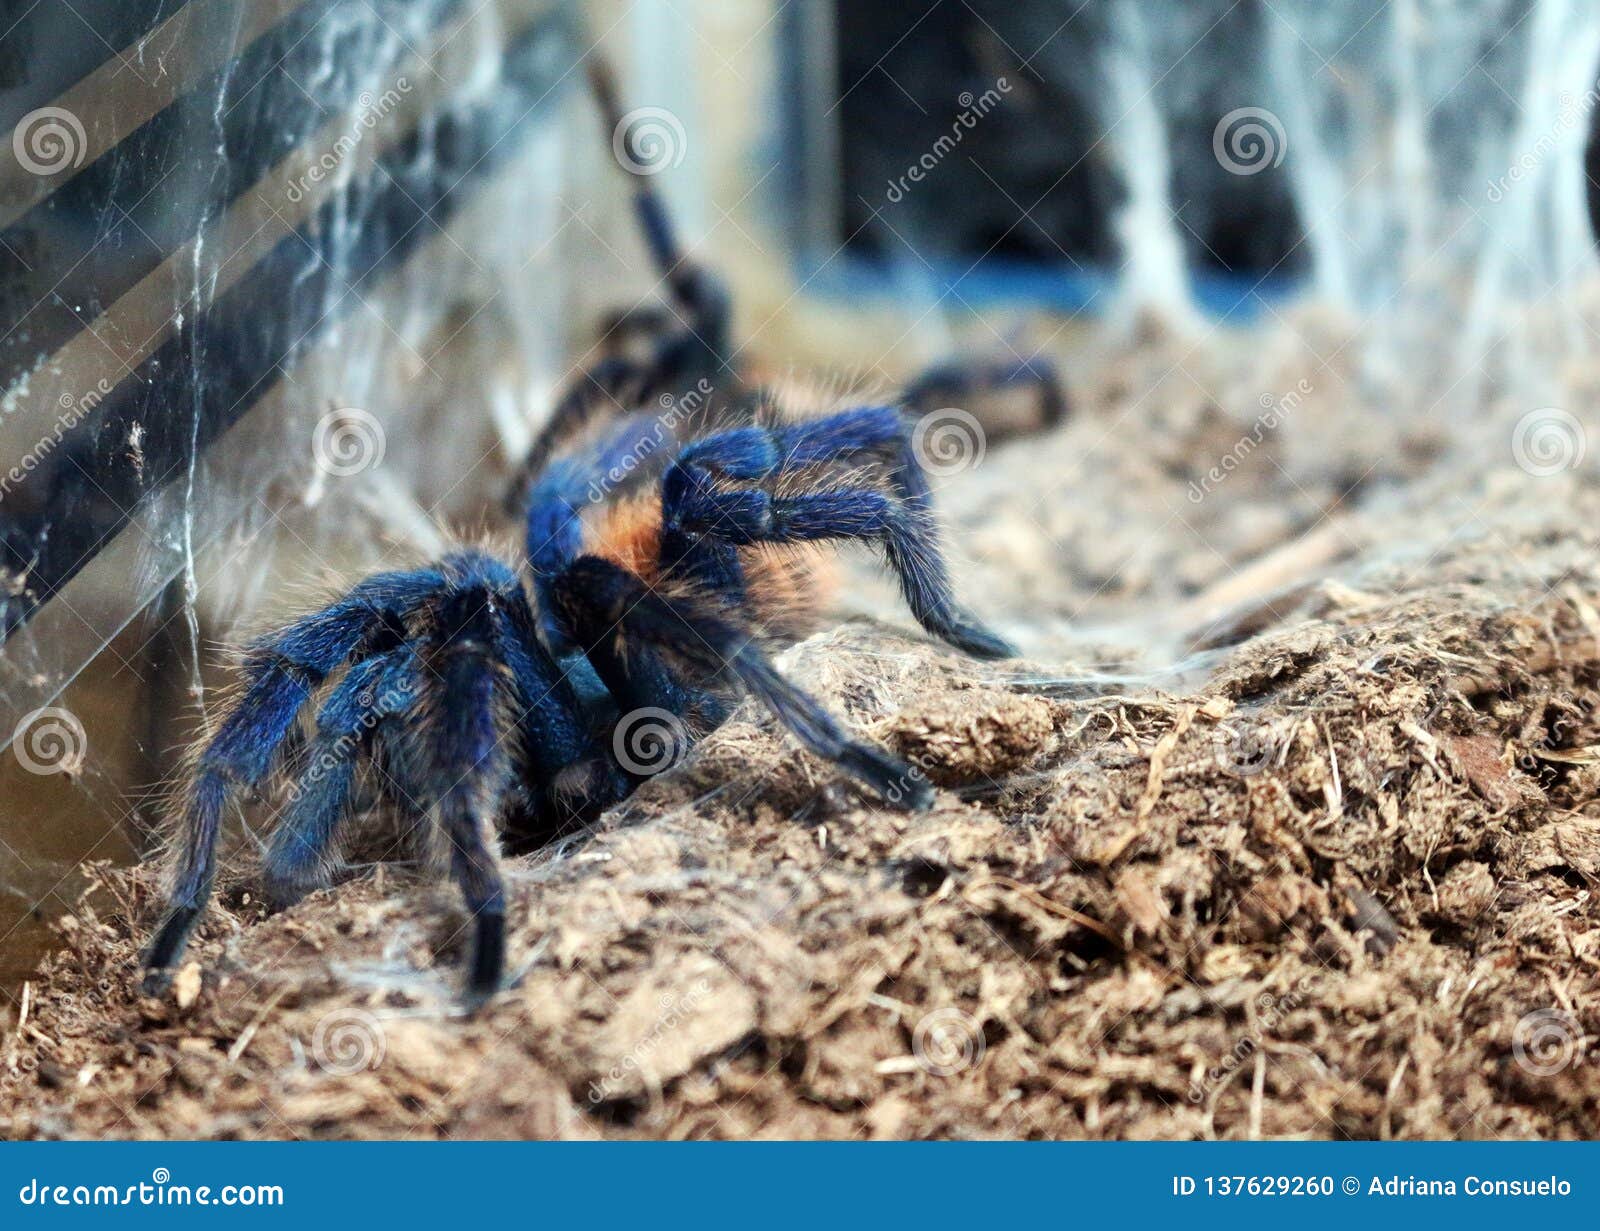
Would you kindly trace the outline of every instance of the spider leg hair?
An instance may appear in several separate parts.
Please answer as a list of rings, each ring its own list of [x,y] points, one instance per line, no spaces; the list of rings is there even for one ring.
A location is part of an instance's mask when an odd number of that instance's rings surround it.
[[[904,389],[904,401],[913,414],[928,414],[945,407],[958,406],[991,393],[1032,386],[1037,392],[1037,420],[1032,430],[1044,430],[1061,425],[1070,414],[1070,405],[1056,365],[1048,359],[1037,355],[1031,358],[996,361],[955,360],[935,364],[918,374]]]
[[[648,176],[630,170],[636,214],[649,256],[672,296],[670,305],[644,305],[609,316],[604,324],[602,342],[613,343],[637,334],[650,348],[645,356],[605,355],[576,376],[557,401],[508,487],[504,503],[509,513],[521,512],[534,496],[535,483],[559,449],[593,423],[628,413],[660,395],[684,397],[696,380],[717,381],[734,372],[730,360],[731,299],[724,284],[709,271],[686,257],[665,205]],[[610,66],[595,52],[587,60],[588,77],[607,133],[618,143],[629,139]],[[624,149],[624,167],[633,153]]]
[[[703,437],[683,450],[663,478],[663,544],[669,556],[693,557],[695,547],[708,539],[735,546],[841,539],[876,542],[899,579],[902,593],[914,617],[931,633],[976,657],[1010,657],[1015,650],[961,609],[955,600],[925,477],[911,447],[903,419],[893,407],[858,408],[810,422],[775,427],[745,426]],[[784,495],[762,488],[731,488],[728,481],[776,483],[805,468],[833,462],[847,462],[869,451],[892,451],[886,491],[850,486]],[[733,554],[724,551],[720,571],[727,574]],[[714,571],[719,563],[707,558],[699,567]]]
[[[652,365],[617,356],[607,356],[578,374],[564,390],[519,466],[514,481],[508,486],[504,503],[507,511],[515,516],[524,512],[538,477],[562,443],[575,436],[592,423],[621,414],[649,394],[655,378]]]
[[[650,589],[639,577],[600,557],[584,556],[574,560],[554,586],[554,596],[571,628],[597,631],[584,640],[596,641],[604,630],[619,629],[625,638],[649,645],[668,660],[680,663],[701,676],[710,677],[725,672],[761,701],[808,748],[875,790],[890,803],[920,810],[930,805],[935,793],[923,777],[886,752],[848,736],[822,706],[779,673],[749,631],[730,621],[724,613],[694,599],[665,596]]]
[[[263,864],[264,892],[273,909],[284,909],[330,881],[331,863],[330,852],[339,822],[348,814],[352,787],[359,758],[383,722],[408,708],[418,693],[417,663],[410,649],[404,646],[353,665],[318,712],[316,736],[310,746],[307,762],[273,834]]]
[[[550,656],[539,639],[535,615],[520,590],[502,600],[497,613],[495,642],[498,654],[511,672],[517,691],[515,728],[525,766],[538,793],[536,827],[547,832],[560,832],[575,823],[587,822],[628,793],[631,785],[608,748],[597,741],[583,717],[584,708],[571,681]]]
[[[665,335],[658,357],[662,368],[678,376],[703,368],[711,372],[726,366],[730,338],[731,304],[727,290],[719,279],[686,256],[669,213],[650,176],[630,168],[636,215],[651,259],[689,320],[684,330]],[[603,58],[592,51],[587,58],[588,76],[606,131],[614,143],[630,141],[612,70]],[[637,161],[631,149],[623,149],[623,166]]]
[[[423,792],[418,804],[429,816],[448,853],[449,868],[461,891],[474,929],[467,983],[469,997],[483,999],[498,989],[504,960],[504,888],[498,862],[496,828],[514,773],[509,747],[515,721],[516,683],[497,651],[497,615],[493,592],[478,586],[466,586],[446,594],[437,605],[435,631],[421,654],[425,685],[414,722],[408,726],[407,757],[414,769],[410,776]]]
[[[295,719],[316,688],[355,653],[370,633],[398,620],[406,610],[423,601],[442,579],[436,570],[426,569],[375,575],[353,588],[344,598],[293,623],[281,633],[258,642],[246,653],[244,690],[201,753],[184,801],[166,914],[142,956],[146,994],[159,994],[166,986],[210,895],[215,875],[215,851],[223,811],[235,788],[258,786],[272,768]]]

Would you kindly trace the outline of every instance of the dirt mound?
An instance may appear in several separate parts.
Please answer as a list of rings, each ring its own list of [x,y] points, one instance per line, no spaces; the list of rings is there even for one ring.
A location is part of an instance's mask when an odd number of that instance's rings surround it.
[[[1029,652],[1020,663],[976,665],[891,626],[859,618],[790,650],[783,666],[866,733],[896,747],[942,788],[933,811],[914,816],[878,809],[784,739],[752,705],[606,819],[591,837],[512,863],[513,987],[471,1019],[455,1008],[464,923],[451,890],[386,865],[267,918],[240,881],[210,918],[168,1002],[134,995],[136,939],[153,912],[148,874],[106,871],[0,1041],[0,1130],[12,1136],[443,1137],[517,1136],[1582,1137],[1600,1132],[1600,928],[1593,890],[1600,881],[1600,571],[1591,536],[1600,508],[1587,473],[1535,478],[1492,465],[1377,491],[1351,509],[1352,476],[1413,465],[1426,443],[1374,432],[1366,456],[1265,445],[1197,501],[1190,490],[1236,444],[1241,424],[1200,399],[1127,424],[1128,397],[1108,385],[1079,393],[1080,418],[1054,438],[998,450],[944,493],[969,555],[966,592]]]

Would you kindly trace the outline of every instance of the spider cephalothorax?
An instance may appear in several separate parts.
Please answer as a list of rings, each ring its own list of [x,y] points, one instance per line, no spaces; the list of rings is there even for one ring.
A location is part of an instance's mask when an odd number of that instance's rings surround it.
[[[617,725],[638,711],[665,712],[692,734],[717,725],[740,693],[756,697],[802,744],[896,806],[926,807],[933,789],[891,754],[848,734],[822,704],[788,682],[767,656],[771,641],[803,630],[820,604],[817,565],[822,543],[860,541],[881,551],[915,617],[929,632],[976,656],[1005,656],[1011,649],[955,605],[910,424],[896,405],[865,406],[793,422],[741,382],[729,359],[727,296],[708,272],[682,258],[658,200],[637,176],[636,203],[649,246],[671,293],[667,307],[613,318],[613,346],[563,395],[528,455],[509,502],[522,512],[526,555],[515,565],[483,550],[461,550],[423,568],[372,575],[335,601],[247,648],[238,697],[196,757],[184,795],[168,910],[144,957],[147,990],[163,988],[212,890],[217,834],[232,794],[257,787],[290,760],[296,777],[263,861],[267,899],[281,908],[329,881],[341,823],[364,803],[358,781],[427,836],[460,887],[475,927],[467,988],[479,998],[498,987],[504,960],[504,897],[496,847],[503,829],[544,836],[589,819],[636,787],[642,773],[612,746]],[[307,747],[287,757],[288,736],[315,700],[319,702]],[[607,79],[597,72],[594,85],[609,119],[617,111]]]

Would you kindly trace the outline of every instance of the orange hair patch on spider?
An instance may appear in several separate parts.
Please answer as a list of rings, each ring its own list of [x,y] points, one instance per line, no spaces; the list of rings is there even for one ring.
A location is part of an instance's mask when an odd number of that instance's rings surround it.
[[[836,591],[838,577],[833,558],[819,545],[808,543],[781,547],[762,546],[743,549],[740,556],[746,579],[748,597],[753,616],[769,633],[789,637],[799,637],[813,630]]]
[[[609,560],[651,584],[659,580],[662,516],[659,494],[642,494],[597,505],[585,515],[584,540],[586,552]]]
[[[813,630],[836,591],[837,573],[830,555],[818,544],[762,545],[740,548],[739,556],[746,579],[749,616],[769,634],[794,638]],[[643,493],[595,507],[585,515],[584,550],[625,568],[652,586],[662,584],[660,561],[662,518],[659,496]]]

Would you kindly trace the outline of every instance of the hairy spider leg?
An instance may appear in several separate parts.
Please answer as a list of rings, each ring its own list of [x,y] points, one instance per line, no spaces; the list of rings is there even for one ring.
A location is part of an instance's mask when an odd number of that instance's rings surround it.
[[[520,589],[499,606],[495,629],[498,654],[510,669],[517,691],[517,735],[524,764],[529,767],[537,795],[531,829],[548,834],[588,821],[627,794],[632,784],[608,750],[594,739],[586,714],[585,698],[580,697],[569,674],[559,668],[539,640],[535,617]]]
[[[270,896],[281,904],[316,884],[339,820],[349,807],[352,769],[362,744],[402,723],[399,778],[417,810],[431,813],[451,848],[452,869],[477,923],[470,986],[476,995],[496,985],[503,958],[503,904],[494,857],[493,828],[515,773],[508,745],[520,742],[533,789],[561,796],[577,810],[590,806],[585,791],[602,805],[621,794],[626,782],[593,739],[574,694],[533,636],[533,615],[514,570],[487,554],[469,551],[450,554],[431,568],[377,575],[357,585],[345,597],[254,646],[247,661],[245,690],[200,756],[183,816],[181,842],[168,910],[144,956],[146,991],[163,989],[211,892],[221,814],[235,788],[257,786],[271,771],[297,715],[324,681],[347,662],[352,665],[324,702],[297,796],[268,850],[266,873]],[[418,661],[409,625],[420,623],[426,662]]]
[[[743,591],[736,547],[760,543],[797,543],[831,539],[864,540],[879,545],[896,574],[912,615],[930,632],[972,655],[988,658],[1008,657],[1016,651],[959,607],[955,601],[924,474],[910,446],[903,419],[893,407],[867,407],[793,425],[739,427],[694,441],[679,454],[663,479],[663,550],[666,561],[684,566],[705,585],[722,593]],[[789,495],[762,488],[729,488],[729,482],[765,483],[774,487],[809,466],[847,462],[888,447],[894,450],[887,477],[890,493],[859,485]]]
[[[682,596],[668,597],[649,588],[642,579],[610,561],[594,556],[582,556],[572,562],[555,582],[551,594],[566,624],[595,645],[612,636],[646,645],[695,676],[708,678],[727,673],[758,699],[810,750],[834,763],[894,804],[920,809],[931,805],[934,792],[926,780],[900,761],[872,745],[850,738],[819,703],[783,678],[759,646],[753,634],[707,604]]]
[[[660,471],[651,459],[674,456],[679,447],[678,424],[669,419],[637,411],[624,417],[581,453],[555,459],[537,477],[529,491],[524,513],[526,557],[545,619],[540,628],[552,650],[563,658],[577,649],[565,639],[558,624],[551,624],[548,585],[574,558],[593,548],[585,539],[584,511],[606,505],[614,496],[640,478]]]
[[[564,663],[581,649],[569,637],[552,609],[550,588],[568,564],[585,550],[583,512],[589,505],[603,503],[607,493],[602,487],[611,468],[611,457],[625,456],[627,451],[602,447],[591,452],[591,461],[586,467],[573,458],[562,457],[549,465],[538,477],[530,491],[524,515],[526,557],[540,609],[540,630],[553,655]]]
[[[611,314],[603,324],[603,341],[637,336],[650,346],[647,359],[608,353],[577,375],[561,395],[522,462],[505,498],[508,511],[516,512],[526,505],[538,477],[559,448],[591,423],[630,412],[663,396],[682,399],[702,382],[721,384],[734,375],[731,350],[731,298],[720,279],[685,255],[669,213],[649,176],[630,171],[634,210],[647,251],[676,306],[647,304]],[[616,140],[629,140],[610,67],[597,55],[590,54],[588,74],[607,132]]]
[[[339,822],[349,813],[354,775],[361,756],[386,720],[405,711],[417,696],[417,663],[410,647],[403,646],[353,665],[318,711],[316,734],[289,803],[276,824],[263,864],[263,887],[270,906],[282,910],[328,882],[331,865],[330,853]]]
[[[687,258],[664,201],[655,188],[652,174],[634,168],[643,162],[627,144],[631,141],[610,67],[599,55],[591,53],[588,60],[588,75],[608,136],[625,144],[623,164],[633,183],[635,212],[649,255],[688,319],[682,322],[683,328],[663,334],[656,348],[657,366],[673,381],[730,369],[731,300],[723,283],[705,268]]]
[[[513,511],[519,510],[540,472],[563,444],[573,439],[590,425],[663,401],[670,405],[686,405],[697,390],[727,383],[735,374],[728,357],[731,308],[726,290],[711,273],[680,259],[665,273],[688,321],[671,310],[650,305],[613,315],[604,327],[607,336],[635,329],[650,340],[651,351],[647,359],[614,354],[603,356],[578,374],[564,390],[518,468],[518,477],[508,490],[506,504]],[[649,211],[660,216],[659,226],[665,226],[665,216],[652,195]]]
[[[450,870],[462,893],[474,929],[467,983],[469,996],[482,999],[498,989],[504,960],[504,887],[498,863],[496,825],[514,774],[507,738],[515,720],[516,683],[497,654],[496,592],[488,586],[470,585],[447,592],[437,605],[437,624],[419,653],[426,683],[414,723],[409,725],[405,759],[411,767],[407,777],[422,794],[416,803],[429,814],[448,849]]]
[[[634,210],[650,256],[683,314],[656,317],[655,365],[662,385],[679,385],[698,376],[716,377],[720,372],[731,369],[731,297],[723,281],[704,266],[686,257],[666,206],[648,178],[634,174]],[[649,317],[626,314],[613,318],[613,327],[643,324]]]
[[[545,644],[562,669],[565,677],[593,710],[614,709],[616,701],[555,610],[552,588],[563,571],[584,549],[582,511],[590,499],[588,474],[571,459],[561,458],[539,473],[529,494],[525,515],[525,550],[532,582],[539,603],[538,626]]]
[[[1037,355],[1029,359],[985,360],[950,360],[931,365],[920,373],[905,387],[904,400],[913,411],[923,414],[989,393],[1033,386],[1038,392],[1038,424],[1032,425],[1037,431],[1058,426],[1069,416],[1069,403],[1056,365],[1048,359]]]
[[[625,795],[632,785],[595,732],[593,687],[555,660],[540,639],[537,621],[518,573],[496,557],[480,552],[470,552],[447,558],[446,564],[457,587],[481,594],[488,613],[488,641],[509,679],[512,713],[508,730],[523,773],[515,784],[518,795],[532,794],[533,815],[523,827],[547,834],[587,820]],[[513,799],[516,810],[522,812],[524,799]]]
[[[367,579],[333,605],[307,616],[253,647],[246,662],[244,691],[201,754],[186,800],[178,839],[180,846],[165,916],[143,956],[146,993],[157,994],[166,986],[210,895],[215,875],[215,851],[223,810],[236,787],[254,788],[268,775],[298,713],[318,685],[355,654],[372,631],[396,623],[443,581],[436,569],[383,573]]]

